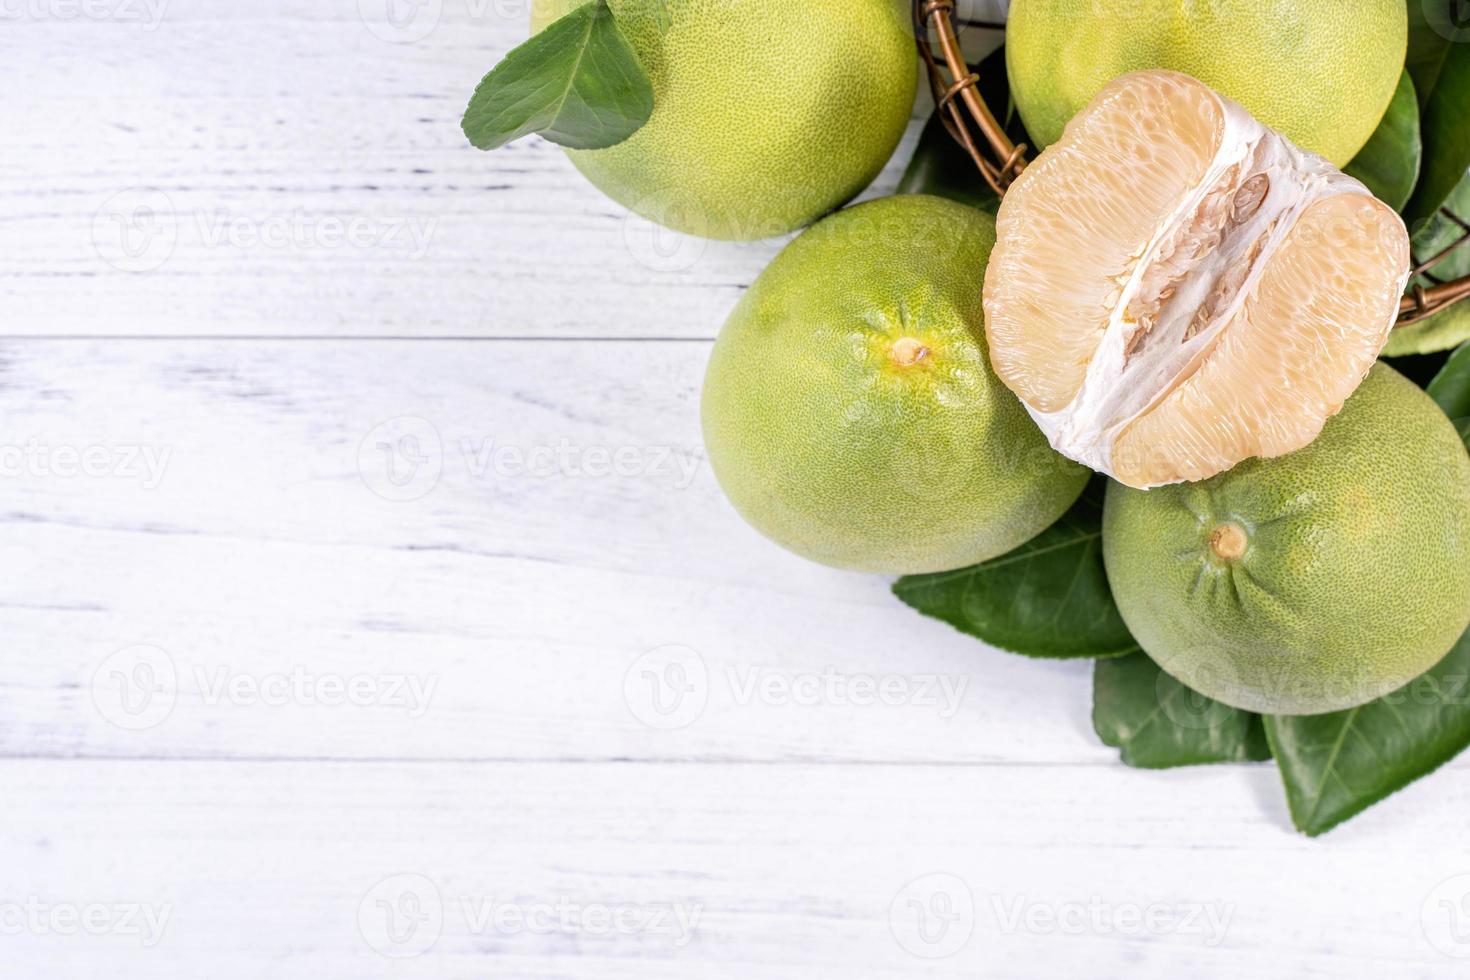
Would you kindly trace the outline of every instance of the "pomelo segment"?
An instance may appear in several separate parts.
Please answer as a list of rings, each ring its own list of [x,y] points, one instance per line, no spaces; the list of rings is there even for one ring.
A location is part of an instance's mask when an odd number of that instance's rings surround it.
[[[1145,70],[1112,82],[1012,186],[998,214],[998,241],[986,276],[984,304],[993,365],[1060,452],[1136,488],[1207,478],[1253,456],[1279,456],[1308,444],[1368,372],[1392,328],[1409,269],[1409,241],[1401,219],[1357,181],[1261,125],[1243,109],[1187,75]]]

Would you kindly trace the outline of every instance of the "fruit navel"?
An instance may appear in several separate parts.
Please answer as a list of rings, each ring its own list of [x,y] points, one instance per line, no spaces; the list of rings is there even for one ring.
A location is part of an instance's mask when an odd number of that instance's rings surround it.
[[[1352,708],[1400,688],[1437,664],[1465,632],[1470,616],[1470,457],[1450,420],[1421,388],[1380,363],[1308,447],[1278,458],[1249,460],[1206,482],[1138,491],[1113,482],[1107,491],[1102,544],[1109,585],[1131,634],[1162,669],[1198,694],[1244,710],[1276,715],[1318,714]]]
[[[1215,556],[1223,560],[1234,560],[1240,558],[1246,551],[1248,540],[1246,533],[1237,523],[1227,522],[1216,527],[1210,534],[1211,549]]]
[[[910,337],[902,337],[893,344],[890,350],[890,358],[901,367],[910,367],[922,360],[929,352],[928,348],[919,341]]]
[[[734,507],[754,528],[795,553],[836,567],[899,574],[947,571],[986,561],[1019,547],[1059,519],[1077,499],[1090,475],[1053,453],[1018,401],[988,366],[979,289],[994,239],[994,220],[980,210],[943,198],[914,194],[882,198],[839,211],[788,244],[752,285],[726,322],[711,354],[702,397],[704,440],[711,469]],[[911,243],[932,240],[954,244],[942,250],[915,248]],[[868,232],[876,226],[888,233],[875,241]]]

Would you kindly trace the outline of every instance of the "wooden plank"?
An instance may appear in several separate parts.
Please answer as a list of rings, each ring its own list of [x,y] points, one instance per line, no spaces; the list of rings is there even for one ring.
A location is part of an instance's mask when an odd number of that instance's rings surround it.
[[[1269,770],[1199,770],[1174,776],[1081,767],[991,768],[857,766],[83,762],[6,762],[0,768],[7,815],[0,832],[7,865],[0,914],[27,924],[4,935],[7,972],[16,976],[155,978],[160,976],[674,978],[1028,977],[1043,980],[1089,977],[1443,977],[1454,965],[1430,940],[1451,941],[1437,901],[1465,868],[1461,823],[1470,772],[1446,773],[1440,784],[1460,806],[1407,806],[1368,815],[1327,846],[1283,831]],[[139,906],[135,931],[124,931],[121,912],[96,913],[99,935],[52,935],[55,910]]]
[[[911,612],[889,594],[885,578],[830,571],[787,554],[748,529],[723,499],[699,448],[697,391],[708,345],[672,343],[196,343],[14,343],[0,350],[0,541],[25,567],[0,584],[0,626],[10,641],[11,680],[0,690],[0,752],[33,755],[344,758],[673,758],[1111,762],[1089,730],[1089,666],[1036,663],[1001,654]],[[168,687],[148,714],[119,714],[139,699],[148,669]],[[678,714],[672,713],[679,668],[700,685]]]
[[[487,336],[712,337],[738,296],[784,242],[712,243],[666,233],[603,197],[572,168],[557,147],[534,138],[488,155],[471,150],[459,129],[459,117],[478,79],[525,35],[527,5],[519,0],[434,0],[416,8],[436,21],[430,34],[407,44],[381,19],[383,2],[256,0],[246,10],[218,2],[170,0],[156,24],[147,15],[160,0],[107,0],[91,5],[117,17],[47,16],[54,3],[11,22],[0,35],[0,78],[30,94],[0,106],[7,147],[0,169],[0,329],[11,335]],[[915,126],[869,196],[891,192],[911,151],[917,130]]]
[[[433,0],[397,9],[435,20],[423,37],[390,36],[375,0],[170,0],[150,27],[155,0],[73,5],[58,1],[0,9],[0,78],[25,95],[0,105],[0,331],[13,335],[541,338],[541,342],[65,341],[0,344],[0,546],[13,563],[1,586],[0,829],[0,948],[6,976],[711,978],[994,977],[1444,977],[1463,957],[1470,860],[1462,843],[1470,767],[1459,761],[1317,842],[1293,835],[1271,766],[1147,773],[1124,769],[1090,732],[1087,665],[1037,664],[990,650],[899,606],[882,578],[832,572],[787,555],[746,528],[723,500],[699,449],[698,390],[709,337],[781,242],[734,246],[658,237],[589,187],[554,148],[533,140],[491,156],[465,148],[456,121],[473,81],[524,34],[525,0]],[[121,259],[114,216],[151,201],[133,189],[157,188],[176,232],[168,252]],[[385,931],[420,893],[431,923],[392,940]],[[891,189],[914,133],[871,192]]]

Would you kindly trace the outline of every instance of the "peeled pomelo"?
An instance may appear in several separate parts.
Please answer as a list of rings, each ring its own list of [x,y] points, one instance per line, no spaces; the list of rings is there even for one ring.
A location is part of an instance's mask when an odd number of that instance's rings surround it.
[[[654,109],[649,121],[626,141],[605,149],[567,151],[572,163],[610,198],[648,219],[686,233],[721,239],[748,240],[783,234],[807,224],[852,198],[874,179],[895,150],[911,116],[918,75],[917,55],[905,0],[607,0],[620,30],[634,49],[654,88]],[[586,0],[533,0],[530,27],[537,32]]]
[[[988,362],[978,289],[995,236],[990,215],[938,197],[908,195],[877,200],[839,212],[810,228],[784,249],[745,294],[725,325],[711,355],[702,398],[704,441],[713,470],[732,504],[755,529],[788,549],[815,561],[843,568],[892,573],[935,572],[974,564],[1015,549],[1053,523],[1080,496],[1088,471],[1052,451],[1015,396],[999,382]]]
[[[1103,548],[1108,578],[1122,616],[1140,645],[1164,670],[1192,689],[1238,708],[1274,714],[1311,714],[1345,709],[1387,694],[1435,666],[1470,624],[1470,457],[1450,420],[1421,389],[1380,363],[1311,445],[1276,460],[1251,460],[1209,480],[1142,491],[1111,484],[1105,506]]]
[[[1016,105],[1031,137],[1042,148],[1059,139],[1068,120],[1116,77],[1135,70],[1166,69],[1187,73],[1241,104],[1265,124],[1338,166],[1346,165],[1370,137],[1391,102],[1405,62],[1409,20],[1402,0],[1011,0],[1006,32],[1008,73]]]
[[[1068,124],[1064,135],[1024,171],[1004,197],[997,219],[998,239],[985,279],[984,304],[992,364],[1059,451],[1134,488],[1205,479],[1251,457],[1281,456],[1310,442],[1368,372],[1393,327],[1409,269],[1409,240],[1401,218],[1358,182],[1261,125],[1239,106],[1188,75],[1147,70],[1118,78]]]

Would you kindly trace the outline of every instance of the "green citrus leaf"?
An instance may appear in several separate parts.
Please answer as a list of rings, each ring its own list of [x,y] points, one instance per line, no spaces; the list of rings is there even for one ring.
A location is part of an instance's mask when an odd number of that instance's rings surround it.
[[[1382,355],[1389,357],[1401,357],[1406,355],[1429,354],[1446,350],[1470,338],[1470,301],[1463,301],[1418,323],[1394,329],[1391,333]]]
[[[948,132],[940,115],[937,111],[928,120],[922,132],[913,156],[895,191],[901,194],[928,194],[942,197],[977,208],[993,215],[999,208],[999,198],[983,179],[975,164]]]
[[[1470,418],[1470,341],[1456,349],[1444,366],[1427,387],[1427,391],[1451,419],[1460,420]]]
[[[896,582],[892,590],[905,603],[995,647],[1032,657],[1055,658],[1088,658],[1121,656],[1137,649],[1112,600],[1101,557],[1101,481],[1094,481],[1066,515],[1031,541],[1005,555],[959,571],[906,576]]]
[[[999,206],[999,198],[984,180],[970,156],[946,130],[941,114],[936,111],[927,122],[910,163],[900,181],[896,193],[929,194],[944,197],[994,214]],[[1005,121],[1008,133],[1015,142],[1026,142],[1026,137],[1010,100],[1004,50],[1003,46],[984,58],[976,70],[979,77],[978,90],[985,103]]]
[[[1427,261],[1465,236],[1467,231],[1457,220],[1470,222],[1470,171],[1467,171],[1442,205],[1441,210],[1420,227],[1412,239],[1415,263]],[[1438,280],[1445,281],[1470,273],[1470,243],[1449,252],[1429,270]],[[1424,279],[1425,285],[1432,284],[1431,280]]]
[[[569,148],[590,149],[612,146],[628,138],[648,120],[654,107],[652,86],[634,52],[620,32],[606,0],[593,0],[559,19],[512,51],[483,79],[474,94],[461,124],[472,145],[488,151],[534,132]]]
[[[1424,105],[1422,123],[1423,160],[1421,180],[1403,214],[1411,232],[1417,232],[1419,224],[1436,212],[1456,188],[1470,166],[1470,126],[1465,125],[1466,106],[1470,106],[1470,43],[1450,44],[1436,82]]]
[[[1470,635],[1468,631],[1435,668],[1391,694],[1354,709],[1313,716],[1267,716],[1264,723],[1272,751],[1279,765],[1293,821],[1297,828],[1312,837],[1325,832],[1449,761],[1470,744]]]
[[[1434,88],[1450,43],[1448,37],[1429,23],[1428,11],[1435,6],[1436,0],[1407,0],[1408,28],[1408,41],[1406,68],[1412,78],[1420,107],[1424,105]],[[1455,0],[1438,0],[1440,6],[1435,10],[1436,22],[1441,24],[1449,22],[1450,6]]]
[[[1431,353],[1448,349],[1470,338],[1470,302],[1461,302],[1416,324],[1394,329],[1383,351],[1386,356]],[[1455,218],[1470,224],[1470,172],[1466,172],[1442,206],[1442,210],[1421,225],[1412,238],[1412,252],[1416,266],[1434,257],[1466,235],[1466,230]],[[1463,245],[1452,250],[1429,270],[1429,275],[1416,278],[1413,282],[1428,286],[1470,275],[1470,240]]]
[[[1419,108],[1411,78],[1406,70],[1401,76],[1398,87],[1386,112],[1372,136],[1352,161],[1344,168],[1346,173],[1360,180],[1379,198],[1396,210],[1401,210],[1410,198],[1419,175],[1422,151]]]
[[[1270,758],[1261,717],[1204,697],[1176,681],[1141,652],[1127,657],[1098,661],[1094,667],[1094,728],[1104,744],[1120,749],[1123,763],[1134,767],[1154,769],[1229,762],[1264,761]]]

